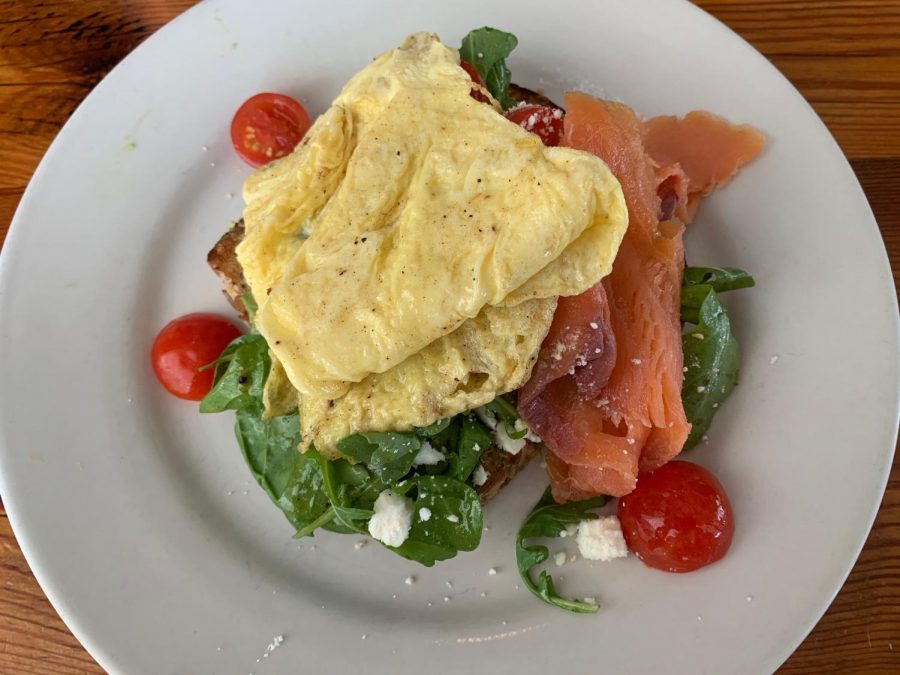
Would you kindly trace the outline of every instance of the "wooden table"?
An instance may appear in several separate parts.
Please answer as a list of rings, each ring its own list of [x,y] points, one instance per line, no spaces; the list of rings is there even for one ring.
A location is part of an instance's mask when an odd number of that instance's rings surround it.
[[[810,101],[840,143],[869,197],[888,249],[896,283],[900,269],[900,0],[850,0],[819,2],[803,0],[702,0],[699,4],[734,29],[773,61]],[[0,244],[24,189],[44,151],[73,110],[109,70],[155,30],[194,3],[187,0],[0,0]],[[900,672],[900,471],[895,463],[880,513],[859,561],[834,603],[812,633],[783,667],[785,673],[855,673]],[[103,672],[61,622],[32,576],[0,506],[0,672],[55,675]]]

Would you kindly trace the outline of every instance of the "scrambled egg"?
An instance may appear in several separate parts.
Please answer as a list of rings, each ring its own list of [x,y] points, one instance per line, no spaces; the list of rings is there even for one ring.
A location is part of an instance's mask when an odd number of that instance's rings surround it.
[[[244,184],[246,237],[236,252],[259,308],[255,322],[277,359],[266,403],[275,411],[300,399],[303,442],[330,454],[338,438],[357,431],[408,429],[475,407],[524,384],[550,323],[557,296],[581,293],[608,273],[627,225],[627,213],[620,186],[602,161],[578,150],[545,147],[537,138],[470,96],[472,85],[455,52],[425,33],[413,35],[354,76],[292,154],[263,168]]]

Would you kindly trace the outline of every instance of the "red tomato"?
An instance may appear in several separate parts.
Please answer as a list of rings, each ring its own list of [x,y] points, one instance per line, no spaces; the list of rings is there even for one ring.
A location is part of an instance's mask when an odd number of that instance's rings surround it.
[[[558,146],[561,140],[563,131],[563,111],[551,107],[529,104],[525,104],[510,109],[505,114],[508,119],[540,137],[546,146]]]
[[[172,394],[179,398],[196,401],[201,399],[211,390],[214,373],[212,368],[200,372],[199,368],[216,360],[228,344],[240,335],[241,331],[232,323],[221,317],[213,314],[196,313],[183,316],[172,321],[161,330],[154,341],[151,352],[151,360],[154,372],[162,385]]]
[[[480,86],[484,87],[484,83],[479,73],[472,65],[461,59],[460,65],[469,75],[472,81]],[[477,88],[473,88],[470,93],[473,98],[481,102],[488,103],[489,99]]]
[[[259,167],[273,160],[288,154],[295,148],[310,127],[310,120],[303,106],[295,100],[285,95],[273,93],[261,93],[250,98],[242,104],[235,114],[231,124],[231,136],[234,147],[240,157],[253,167]]]
[[[634,491],[622,498],[618,505],[618,514],[628,546],[647,566],[671,572],[689,572],[712,563],[722,558],[730,547],[734,529],[734,521],[731,506],[721,484],[709,471],[697,465],[683,461],[672,461],[650,473],[641,475]]]

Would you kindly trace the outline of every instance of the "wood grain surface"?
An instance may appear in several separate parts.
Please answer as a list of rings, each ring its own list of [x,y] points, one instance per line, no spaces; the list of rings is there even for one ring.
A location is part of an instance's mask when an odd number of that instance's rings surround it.
[[[847,155],[868,196],[886,242],[896,284],[900,270],[900,0],[848,0],[819,2],[803,0],[704,0],[698,3],[758,48],[797,86],[823,119]],[[0,245],[21,195],[45,149],[74,109],[109,70],[155,30],[194,3],[183,0],[0,0]],[[782,668],[784,673],[900,673],[900,470],[895,462],[881,510],[859,561],[826,615]],[[103,672],[61,622],[34,579],[12,533],[5,511],[0,510],[0,673],[53,675]]]

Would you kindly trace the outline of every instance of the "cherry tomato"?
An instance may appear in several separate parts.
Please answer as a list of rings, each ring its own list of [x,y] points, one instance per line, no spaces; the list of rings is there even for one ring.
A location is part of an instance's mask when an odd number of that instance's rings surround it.
[[[478,71],[469,63],[461,59],[460,65],[469,75],[472,81],[484,88],[484,83]],[[470,93],[473,98],[481,102],[488,103],[489,99],[477,88],[473,88]]]
[[[234,147],[239,156],[253,167],[259,167],[273,160],[288,154],[295,148],[310,127],[310,120],[303,106],[295,100],[285,95],[274,93],[260,93],[250,98],[241,105],[231,122],[231,136]]]
[[[563,111],[554,108],[531,104],[525,104],[509,109],[505,114],[508,119],[540,137],[546,146],[558,146],[561,140],[563,131]]]
[[[160,383],[172,394],[181,399],[199,401],[211,390],[214,373],[212,368],[200,372],[199,368],[216,360],[228,344],[240,335],[241,331],[233,324],[220,316],[212,314],[196,313],[183,316],[172,321],[161,330],[154,341],[151,352],[152,367]]]
[[[730,547],[734,529],[732,508],[721,484],[709,471],[697,465],[683,461],[672,461],[650,473],[641,475],[634,491],[622,498],[618,505],[618,514],[628,546],[647,566],[671,572],[689,572],[712,563],[722,558]]]

